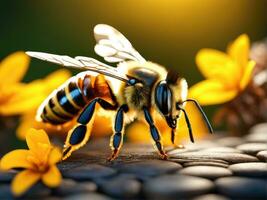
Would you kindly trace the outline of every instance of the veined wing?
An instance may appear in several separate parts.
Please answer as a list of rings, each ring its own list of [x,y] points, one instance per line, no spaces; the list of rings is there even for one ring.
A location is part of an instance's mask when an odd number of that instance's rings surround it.
[[[99,55],[103,57],[107,62],[115,63],[116,62],[121,62],[127,60],[132,60],[137,61],[142,63],[146,61],[133,47],[132,45],[124,35],[114,28],[108,25],[104,24],[99,24],[94,27],[94,35],[97,43],[95,46],[95,52]]]
[[[61,65],[68,67],[76,68],[84,70],[87,70],[108,76],[126,82],[128,81],[128,77],[124,74],[119,73],[116,68],[113,67],[105,64],[95,59],[88,57],[79,56],[74,58],[71,57],[66,55],[58,55],[40,52],[34,52],[28,51],[25,53],[29,55],[29,56],[37,58],[43,60]]]

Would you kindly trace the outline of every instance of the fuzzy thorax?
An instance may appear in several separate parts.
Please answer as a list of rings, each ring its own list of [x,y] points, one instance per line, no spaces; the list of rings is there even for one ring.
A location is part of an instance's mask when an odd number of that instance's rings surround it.
[[[141,83],[138,83],[133,86],[129,86],[125,88],[124,92],[124,96],[128,105],[131,109],[142,110],[143,107],[145,106],[149,106],[150,95],[150,91],[149,87],[145,86]]]

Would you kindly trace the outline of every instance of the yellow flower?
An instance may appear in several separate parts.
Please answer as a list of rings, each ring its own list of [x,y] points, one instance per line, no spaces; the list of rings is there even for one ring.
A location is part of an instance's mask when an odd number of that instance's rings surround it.
[[[56,163],[60,161],[62,156],[61,152],[57,147],[52,146],[47,135],[45,131],[41,130],[30,129],[27,133],[26,140],[29,150],[20,149],[12,151],[8,153],[1,159],[0,166],[2,170],[8,170],[14,168],[23,168],[24,170],[18,173],[15,177],[12,182],[11,189],[13,193],[17,196],[21,195],[29,189],[33,185],[40,180],[49,187],[57,187],[61,182],[62,178],[60,172],[56,166]]]
[[[10,106],[10,99],[11,99],[15,96],[18,91],[23,90],[24,86],[26,85],[20,82],[24,76],[28,68],[29,63],[29,59],[30,60],[28,56],[22,52],[15,52],[4,59],[0,64],[0,81],[1,79],[0,86],[0,115],[4,115],[6,114],[5,110],[6,106]]]
[[[21,115],[21,122],[17,130],[17,136],[21,139],[25,139],[25,134],[29,128],[34,127],[42,127],[43,125],[35,121],[35,114],[38,107],[47,96],[55,89],[64,82],[71,76],[70,72],[64,69],[63,70],[59,70],[49,75],[43,79],[33,81],[29,83],[23,83],[21,82],[27,70],[29,65],[30,59],[24,52],[15,52],[4,59],[0,64],[0,80],[1,78],[0,87],[0,116],[6,116]],[[52,130],[56,130],[54,126]]]
[[[21,139],[25,139],[25,134],[29,128],[45,129],[49,133],[59,134],[66,133],[71,127],[71,123],[66,124],[60,128],[49,124],[45,124],[37,121],[35,119],[36,112],[38,108],[47,96],[55,89],[66,81],[71,75],[69,71],[64,69],[53,72],[43,79],[33,81],[27,85],[23,91],[18,92],[13,101],[16,102],[16,105],[11,104],[10,107],[6,108],[6,113],[18,114],[22,115],[20,119],[20,124],[17,129],[17,136]],[[22,108],[28,107],[26,110]]]
[[[227,54],[223,52],[212,49],[203,49],[199,51],[196,57],[196,62],[199,69],[203,75],[207,79],[200,82],[190,88],[189,93],[189,97],[196,99],[202,105],[210,105],[221,104],[230,101],[243,91],[250,82],[255,64],[255,62],[249,59],[249,39],[247,35],[243,34],[236,39],[228,48]]]

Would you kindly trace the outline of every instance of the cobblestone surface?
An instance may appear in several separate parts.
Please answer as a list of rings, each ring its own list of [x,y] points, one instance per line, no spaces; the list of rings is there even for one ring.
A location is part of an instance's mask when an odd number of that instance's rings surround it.
[[[49,189],[40,183],[36,185],[20,199],[46,199],[50,200],[73,199],[81,200],[86,199],[100,200],[117,199],[171,199],[208,200],[250,199],[248,200],[260,199],[267,200],[267,124],[261,124],[252,128],[249,135],[243,138],[214,135],[209,139],[186,145],[184,149],[180,149],[171,147],[166,147],[169,157],[168,161],[160,160],[158,155],[151,145],[131,144],[125,144],[118,159],[110,163],[106,159],[110,154],[109,146],[107,140],[93,140],[83,149],[73,154],[71,158],[59,164],[58,166],[62,173],[64,178],[61,186],[55,189]],[[13,199],[10,189],[10,182],[16,173],[16,171],[12,171],[8,173],[0,172],[0,199]]]

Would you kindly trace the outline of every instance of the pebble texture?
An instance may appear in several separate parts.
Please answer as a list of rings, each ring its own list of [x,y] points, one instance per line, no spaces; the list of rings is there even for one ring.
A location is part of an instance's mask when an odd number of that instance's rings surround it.
[[[110,163],[105,159],[110,155],[109,140],[92,140],[87,146],[76,152],[69,158],[58,165],[63,177],[63,182],[58,188],[50,189],[39,183],[19,199],[36,199],[59,200],[63,199],[72,200],[83,200],[91,199],[98,200],[121,199],[126,200],[130,199],[137,200],[156,199],[209,200],[227,200],[232,199],[267,200],[267,162],[266,138],[267,124],[260,124],[252,129],[249,135],[243,138],[233,137],[224,137],[217,134],[212,135],[209,139],[202,141],[198,141],[194,144],[185,144],[185,148],[165,147],[169,156],[168,160],[161,160],[152,145],[130,144],[125,143],[118,159]],[[0,172],[0,198],[5,200],[14,199],[10,191],[10,185],[12,178],[16,175],[17,171],[12,171],[8,172]]]
[[[149,199],[168,199],[187,198],[198,195],[204,194],[210,191],[214,188],[214,184],[210,181],[209,180],[197,177],[188,176],[182,175],[167,175],[159,177],[150,180],[146,182],[144,186],[144,190],[146,195]]]
[[[254,163],[244,163],[234,164],[229,167],[229,168],[234,174],[235,175],[251,177],[266,177],[267,179],[267,163],[263,163],[258,162]]]
[[[187,167],[179,171],[180,174],[196,176],[211,179],[215,179],[221,177],[231,176],[232,174],[232,172],[228,169],[222,167],[208,166],[194,166],[190,167]]]

